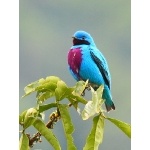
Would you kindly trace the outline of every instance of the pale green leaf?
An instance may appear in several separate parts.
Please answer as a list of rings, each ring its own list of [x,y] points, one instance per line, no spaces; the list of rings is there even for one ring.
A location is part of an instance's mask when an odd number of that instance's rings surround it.
[[[22,96],[22,98],[30,94],[35,91],[35,89],[38,85],[38,81],[34,81],[36,82],[33,82],[29,84],[24,88],[25,93],[26,94]]]
[[[67,96],[66,92],[67,93],[68,88],[66,84],[64,84],[66,83],[61,80],[57,82],[57,88],[55,90],[55,94],[57,102],[58,101],[63,99]]]
[[[104,86],[102,84],[96,91],[98,99],[102,99],[102,97]]]
[[[72,93],[74,90],[74,88],[68,88],[68,90],[66,92],[66,97],[70,102],[71,106],[72,104],[77,110],[78,103],[75,97]]]
[[[29,139],[25,133],[22,133],[21,138],[20,136],[19,146],[19,150],[29,150]]]
[[[41,102],[42,103],[49,98],[53,97],[55,94],[55,92],[53,91],[46,91],[42,93],[38,93],[37,96],[38,102]]]
[[[35,120],[38,115],[38,111],[34,108],[29,108],[31,109],[28,109],[25,115],[24,120],[23,126],[24,128],[25,129],[32,125],[33,124]]]
[[[48,76],[47,78],[46,76],[46,81],[53,82],[54,83],[58,83],[56,82],[60,81],[60,78],[56,76]]]
[[[55,94],[55,90],[57,87],[57,82],[61,81],[60,80],[58,77],[52,76],[48,76],[50,77],[46,77],[46,79],[43,79],[43,78],[39,80],[39,86],[36,87],[35,91],[37,91],[37,93],[36,98],[38,99],[38,103],[42,103],[46,100],[54,96]]]
[[[57,84],[58,80],[59,82],[60,80],[61,79],[55,76],[49,76],[47,77],[45,78],[47,79],[42,79],[44,78],[37,80],[39,81],[39,85],[43,85],[48,83],[52,83]]]
[[[70,115],[68,109],[68,105],[64,104],[59,104],[58,107],[60,112],[61,118],[63,124],[64,130],[66,136],[67,142],[67,150],[76,150],[76,149],[73,139],[72,135],[71,135],[74,131],[73,123],[72,123]]]
[[[48,110],[52,108],[57,107],[57,104],[55,103],[49,103],[51,104],[47,104],[39,106],[39,113],[43,112],[44,111]]]
[[[66,134],[67,144],[67,150],[77,150],[77,149],[74,144],[73,142],[73,138],[71,134]]]
[[[19,116],[19,123],[22,124],[24,123],[24,119],[27,112],[27,110],[23,111]]]
[[[85,89],[88,84],[88,79],[86,82],[82,81],[78,81],[76,84],[75,89],[73,92],[74,95],[81,95]]]
[[[88,137],[87,138],[86,143],[83,149],[84,150],[98,150],[99,145],[102,143],[104,130],[104,118],[99,115],[95,117],[94,116],[93,122],[93,126],[91,131]]]
[[[24,88],[25,94],[25,95],[21,97],[24,97],[32,93],[33,92],[37,91],[38,93],[42,92],[46,92],[47,90],[53,92],[54,92],[57,86],[57,82],[60,81],[60,78],[59,78],[55,76],[48,76],[50,77],[46,77],[46,79],[42,78],[36,81],[29,84]]]
[[[74,130],[73,124],[68,110],[68,105],[64,104],[59,104],[58,106],[61,116],[61,117],[65,131],[67,134],[72,134]]]
[[[96,108],[96,107],[92,101],[87,101],[89,102],[85,105],[84,109],[81,114],[82,119],[85,120],[90,119],[88,118],[96,114],[96,110],[95,112]]]
[[[106,119],[110,121],[123,131],[130,139],[131,137],[131,125],[122,121],[112,118],[108,117]]]
[[[41,120],[37,118],[34,122],[33,125],[41,134],[41,135],[45,137],[45,138],[51,145],[55,150],[61,150],[61,148],[59,142],[50,129],[49,130]]]
[[[45,79],[43,78],[42,78],[38,80],[39,84],[41,84],[45,83]]]
[[[48,81],[45,81],[45,82],[36,87],[36,89],[35,90],[39,92],[44,92],[49,91],[50,92],[54,92],[57,86],[57,83],[52,82]]]
[[[82,95],[77,94],[74,92],[74,88],[68,88],[67,93],[66,91],[67,96],[66,97],[75,108],[76,110],[78,107],[78,103],[86,104],[87,102],[88,101],[81,96]]]
[[[76,101],[82,103],[83,104],[87,104],[88,101],[81,96],[77,96],[73,97]]]
[[[95,90],[91,87],[92,97],[92,101],[88,101],[84,108],[84,109],[81,114],[82,119],[85,120],[90,119],[88,118],[96,114],[97,113],[102,112],[101,107],[102,103],[104,102],[102,98],[101,99],[103,88],[104,87],[100,86],[97,91],[93,91]]]

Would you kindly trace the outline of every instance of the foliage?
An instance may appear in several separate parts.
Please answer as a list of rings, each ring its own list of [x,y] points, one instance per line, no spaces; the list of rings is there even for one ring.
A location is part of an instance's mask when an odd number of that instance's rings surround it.
[[[77,82],[74,87],[68,87],[64,81],[59,78],[55,76],[50,76],[45,78],[40,79],[26,86],[24,90],[25,94],[23,97],[30,95],[32,93],[36,92],[36,98],[37,104],[34,108],[30,108],[22,112],[19,116],[19,123],[23,128],[21,132],[22,134],[20,138],[20,150],[28,150],[32,147],[35,142],[39,142],[42,135],[45,138],[55,150],[61,150],[60,144],[56,137],[52,131],[54,124],[61,119],[62,121],[67,143],[67,150],[75,150],[77,149],[74,143],[74,140],[72,134],[74,132],[74,128],[69,111],[69,107],[73,106],[81,116],[83,120],[89,119],[90,117],[94,116],[93,121],[93,125],[91,130],[88,136],[83,150],[98,150],[99,145],[102,143],[104,130],[104,124],[106,119],[111,122],[119,128],[131,139],[131,128],[129,124],[113,118],[107,117],[104,114],[104,110],[102,109],[102,105],[105,101],[102,99],[103,85],[101,85],[95,92],[91,86],[87,82],[81,81]],[[49,122],[45,124],[42,116],[45,111],[52,108],[56,108],[56,111],[51,114]],[[91,88],[92,97],[90,101],[88,101],[82,96],[87,88]],[[32,126],[38,131],[32,138],[30,135],[25,133],[26,129]],[[80,102],[85,106],[84,110],[80,113],[80,109],[78,105]],[[45,104],[45,101],[52,98],[53,96],[54,100],[53,102],[51,99],[51,103]],[[63,102],[64,98],[68,100],[69,104],[64,104]]]

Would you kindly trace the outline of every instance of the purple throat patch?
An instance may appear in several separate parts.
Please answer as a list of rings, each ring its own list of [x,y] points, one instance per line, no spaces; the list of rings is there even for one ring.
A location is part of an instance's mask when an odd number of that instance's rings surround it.
[[[81,48],[79,47],[80,48],[70,49],[70,50],[68,54],[68,63],[70,67],[70,68],[73,72],[73,73],[77,75],[79,79],[79,73],[82,57]]]

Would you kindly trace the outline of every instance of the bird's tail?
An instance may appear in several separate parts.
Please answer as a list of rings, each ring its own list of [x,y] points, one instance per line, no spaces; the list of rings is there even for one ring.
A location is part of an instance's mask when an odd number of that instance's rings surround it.
[[[115,106],[112,100],[111,93],[110,92],[110,88],[109,90],[108,86],[105,86],[103,91],[103,95],[102,98],[105,99],[105,104],[107,111],[108,112],[113,109],[114,110],[115,110]]]

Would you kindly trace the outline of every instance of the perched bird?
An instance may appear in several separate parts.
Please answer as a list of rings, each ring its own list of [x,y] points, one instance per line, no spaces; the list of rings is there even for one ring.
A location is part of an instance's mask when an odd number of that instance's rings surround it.
[[[104,86],[104,88],[102,98],[105,99],[105,105],[108,112],[112,109],[115,110],[115,106],[112,100],[111,91],[111,78],[107,62],[105,58],[101,52],[98,49],[95,44],[93,39],[90,34],[84,31],[78,31],[74,33],[73,38],[73,45],[70,49],[68,53],[68,61],[69,69],[72,75],[77,81],[82,80],[84,81],[89,80],[90,85],[95,89],[93,90],[97,90],[99,86],[103,84]]]

